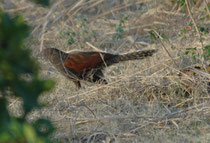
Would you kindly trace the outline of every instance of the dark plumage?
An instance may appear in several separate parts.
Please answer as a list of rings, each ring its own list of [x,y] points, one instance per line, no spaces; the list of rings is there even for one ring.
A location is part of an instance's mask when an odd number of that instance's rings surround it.
[[[102,52],[78,52],[66,53],[62,51],[55,48],[48,48],[43,50],[44,55],[45,55],[56,68],[56,69],[66,77],[74,82],[77,87],[81,87],[80,80],[85,80],[91,82],[99,82],[107,85],[107,81],[103,78],[103,74],[102,70],[107,66],[124,61],[140,59],[142,59],[149,56],[152,56],[158,50],[154,50],[154,49],[141,51],[124,54],[119,55]]]

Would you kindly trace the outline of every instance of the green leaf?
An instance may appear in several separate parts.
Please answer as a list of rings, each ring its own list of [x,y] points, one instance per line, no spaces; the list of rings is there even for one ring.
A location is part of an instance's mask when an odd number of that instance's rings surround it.
[[[167,36],[163,33],[162,32],[161,37],[167,41],[168,42],[170,42]]]
[[[31,0],[34,2],[38,4],[42,4],[44,6],[48,6],[49,4],[49,0]]]
[[[18,142],[24,143],[25,142],[47,142],[47,137],[52,131],[52,126],[49,121],[44,121],[46,122],[44,128],[47,129],[46,132],[39,132],[35,125],[28,123],[26,119],[27,115],[34,109],[43,107],[41,106],[38,101],[39,96],[44,92],[48,91],[54,86],[54,82],[48,80],[44,80],[39,78],[39,67],[35,59],[31,57],[31,52],[29,47],[24,47],[24,42],[28,36],[30,28],[25,21],[23,17],[17,16],[10,17],[8,14],[4,13],[0,10],[0,143],[9,142],[13,143]],[[7,106],[8,98],[5,97],[9,95],[15,96],[22,99],[23,103],[22,108],[24,115],[18,118],[11,116],[8,111]]]
[[[37,140],[37,138],[36,133],[34,129],[31,125],[27,124],[24,124],[23,127],[24,136],[26,137],[27,142],[33,142]]]
[[[7,106],[6,103],[6,99],[2,97],[0,97],[0,134],[5,130],[7,130],[7,127],[10,121],[9,114],[6,107]]]
[[[150,38],[152,41],[156,41],[157,39],[155,35],[152,31],[149,31],[150,37]]]
[[[36,127],[37,131],[37,132],[39,135],[40,136],[48,136],[52,134],[54,130],[54,128],[51,123],[50,121],[44,119],[40,119],[36,121],[34,125]]]
[[[210,45],[206,45],[204,48],[204,52],[202,56],[203,57],[208,60],[210,60]]]

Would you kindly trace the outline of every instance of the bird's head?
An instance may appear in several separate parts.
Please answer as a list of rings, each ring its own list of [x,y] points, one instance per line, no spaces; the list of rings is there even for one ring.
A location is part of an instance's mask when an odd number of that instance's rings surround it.
[[[42,53],[44,57],[48,59],[52,62],[56,62],[56,61],[60,60],[60,59],[65,53],[55,48],[47,48],[43,50]]]
[[[60,50],[59,50],[55,48],[47,48],[43,50],[43,52],[42,50],[43,56],[48,57],[54,54],[59,53]]]

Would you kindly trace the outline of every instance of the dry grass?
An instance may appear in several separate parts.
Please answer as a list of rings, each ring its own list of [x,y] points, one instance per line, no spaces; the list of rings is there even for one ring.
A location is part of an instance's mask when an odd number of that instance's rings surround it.
[[[210,45],[210,34],[202,35],[198,35],[194,29],[195,25],[190,27],[188,25],[192,20],[186,9],[176,6],[176,3],[170,3],[166,0],[126,0],[122,1],[100,0],[68,0],[52,1],[52,6],[49,8],[43,8],[23,0],[7,0],[7,2],[1,3],[1,7],[11,14],[23,14],[32,27],[32,33],[28,44],[33,51],[34,56],[38,59],[42,66],[41,77],[54,79],[57,83],[56,88],[42,97],[41,102],[48,103],[48,106],[40,111],[34,111],[29,118],[33,120],[41,116],[50,119],[56,127],[56,132],[51,139],[66,142],[97,142],[112,143],[165,142],[210,142],[210,118],[209,73],[206,77],[201,74],[193,74],[189,75],[182,70],[193,65],[198,65],[202,67],[209,64],[207,60],[205,61],[197,56],[193,60],[192,56],[184,54],[187,48],[192,48],[196,47],[199,49],[204,45]],[[110,67],[105,70],[106,77],[109,82],[109,85],[99,85],[83,82],[81,90],[77,91],[73,83],[69,81],[59,74],[39,52],[44,48],[51,48],[55,47],[65,51],[78,50],[86,51],[99,50],[115,53],[125,53],[143,49],[156,48],[160,51],[152,57],[144,60],[124,62]],[[193,19],[197,26],[202,26],[209,29],[210,22],[209,19],[202,21],[198,19],[206,14],[202,11],[206,4],[200,6],[191,4]],[[168,36],[169,42],[163,38],[155,42],[151,42],[148,31],[152,29],[158,33],[163,33]],[[20,101],[14,100],[9,107],[13,110],[14,114],[19,114],[18,107]],[[128,19],[124,19],[123,28],[124,32],[117,33],[116,28],[126,14]],[[121,39],[112,38],[115,34],[120,34]],[[199,42],[199,36],[202,36],[203,42]]]

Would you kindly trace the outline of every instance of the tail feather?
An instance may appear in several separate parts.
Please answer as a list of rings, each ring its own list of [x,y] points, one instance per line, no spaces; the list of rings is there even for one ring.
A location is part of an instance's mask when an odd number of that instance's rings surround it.
[[[121,62],[122,61],[134,60],[143,59],[147,57],[151,56],[159,50],[156,49],[152,49],[150,50],[146,50],[135,52],[130,53],[116,56],[115,58],[111,59],[108,63],[108,65],[110,65]]]

